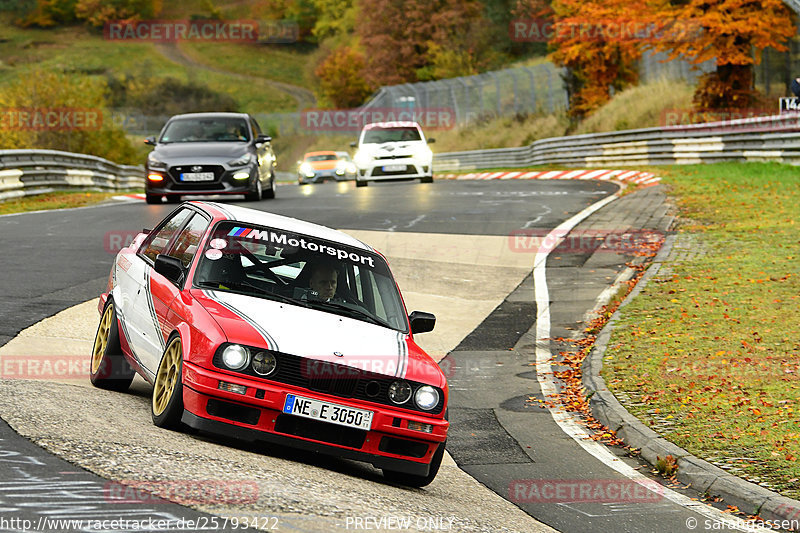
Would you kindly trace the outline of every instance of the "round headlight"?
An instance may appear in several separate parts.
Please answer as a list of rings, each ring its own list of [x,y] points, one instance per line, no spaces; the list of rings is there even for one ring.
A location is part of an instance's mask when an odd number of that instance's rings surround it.
[[[277,365],[277,360],[274,354],[270,352],[259,352],[253,357],[252,364],[253,371],[262,376],[267,376],[275,372]]]
[[[391,401],[396,404],[402,404],[406,402],[410,399],[412,391],[410,384],[405,381],[393,381],[389,387],[388,391],[388,395]]]
[[[239,345],[234,344],[225,348],[222,354],[222,360],[225,366],[232,370],[240,370],[245,367],[246,367],[250,359],[250,354],[248,349]]]
[[[415,404],[422,410],[432,410],[439,402],[439,393],[434,387],[426,385],[419,388],[414,395]]]

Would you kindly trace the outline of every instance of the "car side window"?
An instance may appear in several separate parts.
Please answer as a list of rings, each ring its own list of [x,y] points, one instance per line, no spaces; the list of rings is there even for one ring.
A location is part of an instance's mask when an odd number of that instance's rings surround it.
[[[250,120],[251,127],[253,131],[253,139],[254,139],[258,138],[256,137],[261,134],[261,130],[257,122],[253,119]]]
[[[143,244],[141,250],[143,250],[142,255],[154,262],[157,255],[165,252],[169,243],[187,220],[194,212],[188,209],[183,209],[174,215],[158,230],[150,234]]]
[[[184,267],[188,267],[197,251],[199,243],[205,231],[209,224],[209,220],[199,214],[195,214],[179,235],[175,244],[169,254],[171,256],[180,260]]]

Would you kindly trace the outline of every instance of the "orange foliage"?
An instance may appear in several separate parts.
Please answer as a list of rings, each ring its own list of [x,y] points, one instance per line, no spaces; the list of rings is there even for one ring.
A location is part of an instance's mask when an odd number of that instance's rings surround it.
[[[320,80],[320,90],[324,98],[336,107],[347,108],[358,107],[373,91],[364,78],[365,63],[363,55],[350,47],[342,47],[335,50],[321,62],[315,71]]]

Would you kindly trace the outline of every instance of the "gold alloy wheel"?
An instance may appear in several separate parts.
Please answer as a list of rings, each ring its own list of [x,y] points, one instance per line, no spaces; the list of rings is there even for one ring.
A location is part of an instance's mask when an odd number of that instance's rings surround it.
[[[152,405],[153,413],[157,416],[162,414],[166,409],[172,397],[177,381],[179,378],[182,361],[182,348],[180,339],[176,338],[169,346],[164,355],[155,379],[152,401]]]
[[[109,303],[106,308],[101,319],[98,329],[93,349],[91,368],[91,373],[96,374],[99,369],[107,348],[114,314],[113,309],[113,303]]]

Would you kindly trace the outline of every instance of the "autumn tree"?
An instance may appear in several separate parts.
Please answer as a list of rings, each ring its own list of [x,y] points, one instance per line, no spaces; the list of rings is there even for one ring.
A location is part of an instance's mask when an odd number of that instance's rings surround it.
[[[492,43],[487,41],[487,33],[482,31],[483,5],[477,0],[409,0],[402,2],[394,0],[362,0],[359,4],[357,34],[364,49],[368,50],[366,70],[370,83],[377,86],[398,84],[432,78],[442,74],[453,75],[474,74],[484,64],[491,64]]]
[[[645,0],[554,0],[551,4],[538,0],[519,0],[515,9],[518,16],[552,19],[552,26],[545,28],[552,51],[549,56],[554,63],[568,69],[567,82],[570,99],[570,115],[579,118],[598,108],[609,100],[613,91],[618,91],[636,83],[638,79],[637,63],[642,54],[642,45],[650,36],[641,16],[647,7]]]
[[[87,77],[77,78],[42,70],[34,70],[0,88],[0,107],[3,111],[3,126],[0,130],[0,149],[26,149],[35,148],[61,150],[100,156],[120,163],[135,164],[140,162],[136,149],[131,144],[122,129],[114,124],[108,118],[106,97],[107,85],[101,80]],[[76,124],[70,124],[66,129],[48,128],[36,123],[29,123],[15,119],[18,113],[26,113],[69,112],[70,110],[97,113],[98,119],[91,127],[80,127]]]
[[[755,94],[753,86],[754,65],[759,63],[761,51],[767,47],[782,51],[787,50],[785,43],[797,32],[791,21],[791,12],[781,0],[689,0],[658,5],[655,11],[658,18],[668,18],[678,22],[665,33],[664,39],[656,43],[656,49],[670,52],[672,58],[683,57],[696,65],[712,59],[716,62],[716,70],[701,77],[694,98],[695,106],[701,111],[729,108],[742,108],[751,105]]]
[[[21,20],[22,26],[34,26],[47,27],[78,22],[86,22],[95,27],[101,27],[107,22],[113,20],[120,20],[151,19],[159,14],[162,6],[161,0],[36,0],[36,6],[28,15]]]
[[[365,65],[364,55],[349,47],[343,47],[333,51],[318,67],[315,72],[320,81],[320,90],[324,99],[335,107],[344,108],[352,108],[361,105],[368,96],[372,93],[372,89],[367,82],[364,75]]]

